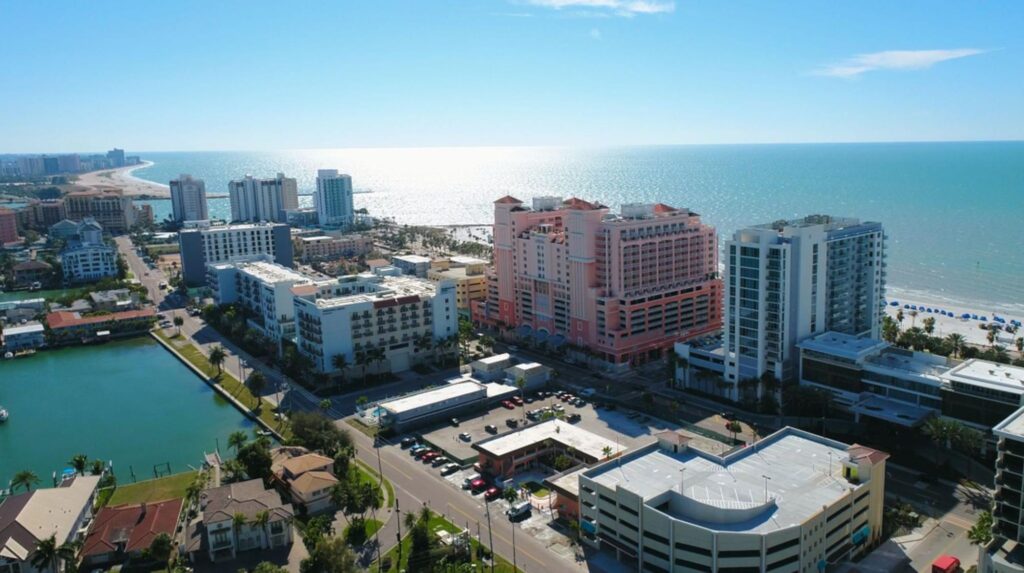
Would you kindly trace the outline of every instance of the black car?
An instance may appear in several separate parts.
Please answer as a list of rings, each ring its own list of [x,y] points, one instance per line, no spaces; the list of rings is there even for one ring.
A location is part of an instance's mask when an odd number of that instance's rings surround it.
[[[569,414],[566,418],[567,422],[572,423],[578,422],[581,418],[580,414],[576,413],[571,413],[573,414]]]
[[[493,434],[497,434],[498,430],[498,428],[494,425],[489,425],[491,424],[487,425],[484,428],[487,433]]]
[[[511,428],[517,428],[518,424],[518,420],[517,420],[513,418],[510,418],[506,420],[506,424]]]
[[[460,421],[458,418],[454,417],[452,418],[451,418],[450,422],[452,426],[457,427],[460,425]]]
[[[402,439],[400,443],[402,449],[406,449],[411,447],[417,443],[415,439],[411,437],[407,437]]]
[[[735,421],[737,418],[735,412],[731,411],[724,411],[720,413],[721,417],[729,421]]]

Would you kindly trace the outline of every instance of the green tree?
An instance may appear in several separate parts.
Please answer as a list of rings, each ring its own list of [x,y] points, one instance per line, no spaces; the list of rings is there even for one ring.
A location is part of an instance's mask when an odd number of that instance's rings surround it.
[[[267,527],[269,523],[269,519],[270,515],[268,510],[261,510],[256,513],[254,517],[250,522],[252,526],[260,531],[261,541],[265,543],[267,535]]]
[[[237,452],[236,459],[243,467],[247,476],[251,479],[259,478],[266,479],[271,476],[272,457],[265,441],[255,441],[241,447]]]
[[[1024,352],[1024,337],[1017,337],[1015,341],[1015,345],[1018,352],[1019,353],[1020,353]]]
[[[259,563],[253,570],[253,573],[287,573],[288,570],[273,563],[264,561]]]
[[[519,375],[515,381],[516,386],[519,391],[519,397],[522,402],[521,407],[521,412],[523,416],[523,419],[525,419],[525,398],[524,391],[526,384],[526,379]]]
[[[77,547],[75,543],[68,543],[58,544],[55,535],[51,535],[50,537],[40,540],[35,549],[30,556],[30,562],[34,568],[40,571],[49,570],[55,573],[60,570],[62,563],[73,563],[76,557],[77,551]]]
[[[352,446],[352,439],[348,432],[339,428],[328,418],[322,412],[294,412],[290,417],[291,427],[293,436],[292,443],[315,451],[319,451],[332,458],[341,450]]]
[[[332,367],[339,372],[339,375],[343,384],[345,380],[345,372],[349,365],[346,355],[340,353],[332,356],[331,361]]]
[[[104,472],[105,468],[105,463],[101,460],[92,460],[91,464],[90,473],[92,475],[100,475]]]
[[[990,346],[994,346],[996,340],[997,334],[995,329],[990,328],[987,332],[986,339]]]
[[[85,475],[86,468],[88,464],[88,457],[84,454],[76,454],[68,462],[71,467],[75,469],[76,473],[80,475]]]
[[[613,448],[610,446],[604,446],[602,449],[602,454],[604,457],[606,459],[611,457],[613,452]]]
[[[240,540],[239,538],[242,527],[247,524],[247,519],[244,513],[237,512],[232,515],[232,528],[235,538],[234,540],[236,548],[240,546]]]
[[[993,537],[993,515],[988,511],[983,511],[979,516],[976,522],[968,532],[968,538],[972,544],[981,545],[987,545]]]
[[[332,522],[331,518],[325,515],[319,515],[309,519],[306,524],[299,530],[307,547],[314,546],[320,540],[330,535],[332,531]]]
[[[318,403],[318,407],[319,407],[321,411],[325,412],[329,410],[332,405],[332,401],[328,398],[324,398]]]
[[[926,334],[931,335],[934,331],[936,320],[934,317],[926,317],[923,321],[923,329]]]
[[[946,342],[950,349],[954,357],[960,357],[964,350],[966,344],[966,340],[964,336],[958,333],[950,333],[945,339]]]
[[[355,573],[361,571],[354,554],[346,544],[344,539],[336,537],[319,539],[311,550],[308,558],[302,560],[300,567],[300,573]]]
[[[184,319],[179,315],[175,315],[173,319],[173,323],[176,328],[176,336],[180,337],[181,333],[181,327],[184,323]]]
[[[727,431],[731,432],[733,436],[733,441],[736,441],[738,433],[742,432],[742,425],[737,421],[733,420],[726,423],[726,427]]]
[[[248,441],[248,436],[243,431],[237,430],[230,434],[227,440],[228,447],[234,449],[237,454],[243,445]]]
[[[24,470],[16,473],[11,481],[11,487],[12,491],[22,487],[27,491],[31,491],[32,486],[39,484],[40,480],[36,474],[30,470]]]
[[[253,370],[246,382],[249,389],[254,398],[255,407],[258,409],[261,404],[261,400],[260,396],[267,386],[267,380],[264,374],[259,370]]]
[[[172,554],[174,543],[169,534],[162,532],[155,536],[146,551],[147,556],[158,563],[167,564]]]
[[[219,377],[222,373],[222,367],[227,357],[225,352],[221,346],[214,346],[209,353],[209,362],[217,368]]]

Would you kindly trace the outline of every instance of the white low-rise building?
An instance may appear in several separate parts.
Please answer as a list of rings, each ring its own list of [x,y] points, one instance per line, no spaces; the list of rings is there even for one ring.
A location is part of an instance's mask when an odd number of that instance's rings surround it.
[[[218,304],[240,304],[256,314],[252,322],[269,338],[279,343],[283,339],[291,340],[295,336],[294,313],[294,297],[291,287],[312,282],[309,278],[291,269],[275,263],[264,260],[258,261],[210,264],[207,268],[207,281]]]
[[[5,352],[15,352],[39,348],[45,345],[45,328],[41,323],[34,321],[20,325],[12,325],[3,327],[0,337],[0,347]]]
[[[860,445],[849,445],[792,428],[785,428],[751,446],[720,457],[690,447],[686,438],[674,432],[659,433],[657,442],[639,448],[579,474],[580,525],[585,544],[613,551],[620,558],[636,565],[637,570],[661,573],[689,572],[758,571],[765,573],[813,573],[862,553],[882,534],[886,454]]]
[[[335,356],[343,356],[348,367],[402,371],[427,358],[435,356],[457,333],[457,314],[454,285],[442,282],[438,284],[411,277],[382,277],[369,274],[361,274],[292,287],[297,325],[297,344],[301,352],[310,358],[318,371],[328,373],[337,372]]]
[[[93,219],[87,218],[78,225],[77,238],[69,239],[60,256],[65,281],[73,283],[91,282],[118,275],[117,252],[115,248],[104,243],[102,226]]]
[[[470,363],[470,370],[474,378],[485,381],[495,381],[503,378],[506,369],[512,365],[510,353],[503,353],[479,359]]]

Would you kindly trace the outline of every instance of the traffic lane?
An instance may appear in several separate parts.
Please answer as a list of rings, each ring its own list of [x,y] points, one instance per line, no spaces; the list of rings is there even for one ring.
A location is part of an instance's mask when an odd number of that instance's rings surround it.
[[[972,547],[967,537],[967,529],[947,522],[941,522],[924,537],[915,543],[907,553],[911,560],[913,568],[918,571],[928,571],[935,559],[942,555],[954,555],[963,561],[968,558],[968,553],[977,553],[977,547]]]
[[[425,503],[433,510],[444,514],[458,524],[464,525],[467,521],[474,527],[480,521],[482,531],[486,530],[486,509],[478,497],[468,495],[462,490],[436,475],[426,475],[439,470],[416,460],[395,446],[383,446],[380,450],[380,460],[385,476],[395,488],[401,504],[402,511],[417,510]],[[516,532],[516,558],[518,567],[529,573],[540,573],[546,571],[579,571],[577,564],[558,558],[541,560],[547,551],[546,546],[524,532]],[[512,525],[503,514],[491,514],[491,531],[493,535],[495,552],[508,560],[512,560]],[[357,458],[375,468],[379,466],[376,453],[372,439],[359,432],[352,431],[353,440],[357,446]]]

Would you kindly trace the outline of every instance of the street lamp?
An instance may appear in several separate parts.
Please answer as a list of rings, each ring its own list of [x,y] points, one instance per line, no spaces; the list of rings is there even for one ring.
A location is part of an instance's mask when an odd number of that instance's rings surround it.
[[[765,499],[765,503],[767,503],[768,499],[768,482],[772,479],[770,476],[763,474],[762,477],[765,481],[765,487],[764,489],[765,493],[764,495]]]
[[[679,469],[680,475],[680,494],[683,495],[685,494],[684,481],[686,468],[681,468]]]

